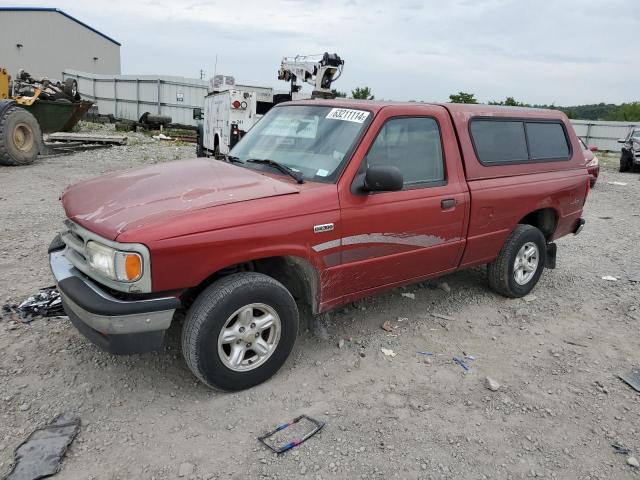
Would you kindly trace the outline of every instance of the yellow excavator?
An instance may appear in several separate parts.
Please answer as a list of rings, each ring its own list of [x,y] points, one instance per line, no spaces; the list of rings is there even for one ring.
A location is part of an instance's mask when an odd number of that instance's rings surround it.
[[[13,80],[4,67],[0,69],[0,165],[11,166],[31,164],[44,149],[43,133],[70,130],[90,107],[92,102],[82,101],[77,91],[77,83],[75,79],[66,79],[64,83],[52,82],[47,79],[35,80],[23,70],[19,70],[17,78]]]

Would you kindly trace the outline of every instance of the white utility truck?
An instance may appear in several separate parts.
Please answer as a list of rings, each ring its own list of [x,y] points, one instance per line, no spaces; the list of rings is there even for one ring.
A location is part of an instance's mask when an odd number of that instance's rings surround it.
[[[203,145],[206,152],[212,155],[227,154],[231,148],[235,145],[245,132],[249,130],[257,120],[259,116],[256,111],[256,93],[250,91],[233,89],[220,92],[206,97],[204,107],[203,140]]]
[[[243,85],[236,85],[234,77],[230,76],[216,75],[210,81],[209,93],[205,98],[204,109],[194,109],[194,119],[203,120],[198,126],[197,145],[197,157],[210,156],[216,157],[226,155],[253,125],[276,104],[284,101],[310,98],[301,91],[296,81],[300,80],[315,87],[310,97],[331,98],[331,83],[339,77],[344,63],[338,55],[325,53],[319,60],[309,56],[286,57],[282,60],[277,78],[291,83],[290,93],[275,93],[271,87],[263,87]]]

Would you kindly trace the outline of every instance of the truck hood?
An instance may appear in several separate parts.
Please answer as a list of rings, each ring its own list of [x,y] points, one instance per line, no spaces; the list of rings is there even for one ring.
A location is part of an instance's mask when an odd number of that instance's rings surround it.
[[[123,232],[131,228],[141,228],[151,223],[177,216],[187,212],[227,204],[269,197],[299,193],[299,189],[285,179],[281,180],[241,167],[210,159],[199,158],[190,160],[182,160],[106,175],[70,186],[62,195],[62,203],[68,218],[95,233],[113,241]]]

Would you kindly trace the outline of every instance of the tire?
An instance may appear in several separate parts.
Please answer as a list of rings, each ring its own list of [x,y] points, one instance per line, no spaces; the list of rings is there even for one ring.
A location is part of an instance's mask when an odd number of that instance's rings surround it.
[[[490,287],[499,294],[511,298],[519,298],[528,294],[536,285],[546,264],[546,242],[545,238],[540,230],[530,225],[519,224],[506,240],[497,258],[488,265],[488,276]],[[516,260],[522,252],[526,255],[532,251],[534,246],[537,248],[537,260],[534,270],[523,273],[524,278],[520,278],[521,284],[517,279],[518,272],[515,267]]]
[[[626,151],[621,154],[619,172],[626,172],[630,171],[633,165],[633,161],[629,152]]]
[[[214,144],[213,157],[217,159],[220,155],[219,137],[216,135],[214,139]]]
[[[77,81],[75,79],[71,78],[67,78],[64,82],[63,88],[63,92],[67,95],[73,99],[75,99],[75,98],[78,93]]]
[[[196,157],[206,157],[203,145],[203,138],[204,134],[203,130],[203,126],[204,125],[200,124],[197,127],[197,134],[196,153]]]
[[[40,150],[42,143],[42,133],[38,122],[32,114],[23,108],[16,106],[10,106],[0,118],[0,165],[11,166],[18,166],[30,164],[34,162]]]
[[[204,383],[210,387],[226,391],[238,391],[258,385],[273,376],[284,364],[292,349],[297,335],[299,318],[296,304],[291,294],[281,283],[270,277],[259,273],[245,272],[230,275],[217,280],[200,294],[188,311],[182,333],[182,343],[183,355],[190,370]],[[262,338],[262,345],[272,343],[271,352],[259,357],[249,346],[251,339]],[[267,318],[264,313],[271,313],[274,325],[259,333],[259,323]],[[221,335],[226,326],[232,340],[226,343],[222,341]],[[233,347],[242,352],[233,363]],[[241,315],[248,310],[249,314],[243,319]]]

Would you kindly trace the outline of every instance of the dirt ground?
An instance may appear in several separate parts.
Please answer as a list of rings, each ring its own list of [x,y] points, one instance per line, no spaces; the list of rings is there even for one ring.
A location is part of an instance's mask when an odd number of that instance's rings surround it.
[[[617,174],[613,160],[590,195],[585,212],[587,224],[583,234],[558,241],[558,269],[545,272],[530,301],[505,299],[489,291],[484,268],[457,273],[436,281],[415,285],[348,306],[331,316],[327,339],[302,332],[290,360],[273,379],[253,389],[235,394],[215,393],[198,382],[187,369],[179,350],[179,330],[173,329],[165,352],[120,358],[102,352],[82,337],[64,317],[17,324],[0,319],[0,476],[9,471],[14,450],[33,429],[65,411],[82,417],[81,433],[69,449],[57,479],[135,479],[354,478],[451,479],[508,478],[611,479],[640,478],[640,470],[627,464],[627,456],[614,453],[612,442],[626,446],[640,459],[640,396],[616,376],[640,365],[640,284],[629,279],[640,272],[640,257],[633,251],[640,241],[640,184],[638,174]],[[63,212],[57,198],[66,185],[113,170],[193,156],[193,145],[176,146],[133,135],[129,146],[40,160],[30,167],[0,168],[0,303],[17,302],[52,283],[45,249],[62,224]],[[307,414],[326,422],[325,429],[304,444],[278,457],[259,444],[255,437],[300,414]],[[463,351],[474,357],[466,373],[451,357],[463,357]],[[495,393],[484,387],[487,375],[501,385]],[[380,328],[386,320],[393,325],[392,333]],[[396,357],[382,355],[381,348],[394,350]],[[610,274],[618,281],[602,280]]]

